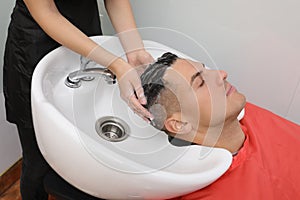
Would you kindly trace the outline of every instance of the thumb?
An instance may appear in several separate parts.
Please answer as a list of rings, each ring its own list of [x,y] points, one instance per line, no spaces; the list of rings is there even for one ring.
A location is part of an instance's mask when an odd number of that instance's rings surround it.
[[[138,100],[140,103],[141,104],[145,105],[147,102],[146,97],[145,97],[143,88],[141,84],[141,81],[139,80],[135,80],[137,81],[133,82],[133,87]]]

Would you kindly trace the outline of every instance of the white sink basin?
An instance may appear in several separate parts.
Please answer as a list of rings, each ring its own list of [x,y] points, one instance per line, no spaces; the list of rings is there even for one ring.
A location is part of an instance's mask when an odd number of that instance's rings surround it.
[[[109,199],[164,199],[186,194],[209,185],[223,174],[229,167],[232,161],[232,156],[226,149],[210,148],[198,146],[176,147],[170,144],[165,133],[158,131],[133,114],[133,113],[121,99],[119,95],[118,84],[108,85],[102,77],[89,82],[82,82],[81,87],[74,89],[66,87],[64,83],[66,76],[71,72],[79,69],[80,61],[80,56],[61,46],[44,57],[38,65],[34,73],[32,83],[32,104],[34,125],[39,146],[44,157],[54,170],[67,181],[81,190],[94,196]],[[129,136],[122,141],[116,142],[107,141],[98,135],[95,126],[97,120],[108,116],[118,117],[128,125]],[[94,40],[118,55],[123,55],[122,49],[117,38],[108,36],[93,37]],[[170,48],[152,41],[145,41],[145,45],[154,58],[167,51],[174,52],[181,56],[185,55]]]

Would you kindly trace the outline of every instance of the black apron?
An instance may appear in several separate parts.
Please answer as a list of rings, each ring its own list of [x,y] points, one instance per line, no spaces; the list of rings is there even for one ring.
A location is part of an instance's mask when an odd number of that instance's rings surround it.
[[[8,35],[5,48],[3,72],[3,86],[5,99],[6,115],[7,120],[20,126],[29,128],[33,127],[31,111],[31,82],[33,71],[40,60],[49,52],[60,46],[60,45],[48,36],[45,33],[33,19],[30,14],[23,1],[24,0],[17,0],[11,17],[11,21],[8,30]],[[64,16],[79,29],[89,36],[98,35],[102,35],[97,0],[55,0],[56,5],[63,16]]]

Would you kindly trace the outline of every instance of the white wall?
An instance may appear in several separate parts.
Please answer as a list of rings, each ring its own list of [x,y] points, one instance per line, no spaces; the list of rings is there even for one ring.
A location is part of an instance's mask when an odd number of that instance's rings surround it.
[[[21,157],[21,150],[16,129],[15,126],[6,122],[5,118],[4,101],[2,84],[3,80],[2,78],[3,60],[4,47],[7,33],[7,29],[9,21],[10,14],[14,5],[14,1],[5,0],[0,2],[0,58],[1,56],[0,63],[0,175],[8,169],[12,165]]]
[[[165,30],[151,32],[142,30],[143,38],[151,38],[176,48],[199,60],[203,61],[209,65],[215,63],[217,67],[228,72],[230,81],[247,96],[248,101],[268,109],[288,119],[300,124],[300,27],[299,0],[230,0],[226,1],[214,0],[135,0],[131,0],[138,27],[158,27],[171,29],[183,33],[181,37],[170,31],[168,35]],[[195,44],[195,41],[205,48],[212,59]],[[102,27],[110,33],[111,33],[111,25]],[[104,14],[103,20],[108,20]],[[195,40],[194,44],[191,39]]]

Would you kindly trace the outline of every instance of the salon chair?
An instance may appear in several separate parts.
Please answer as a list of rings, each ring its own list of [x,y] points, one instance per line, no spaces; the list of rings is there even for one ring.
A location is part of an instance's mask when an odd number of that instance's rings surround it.
[[[63,179],[56,173],[52,170],[48,172],[44,179],[44,187],[47,193],[52,196],[57,200],[102,200],[102,199],[89,195],[81,191],[70,184]]]

